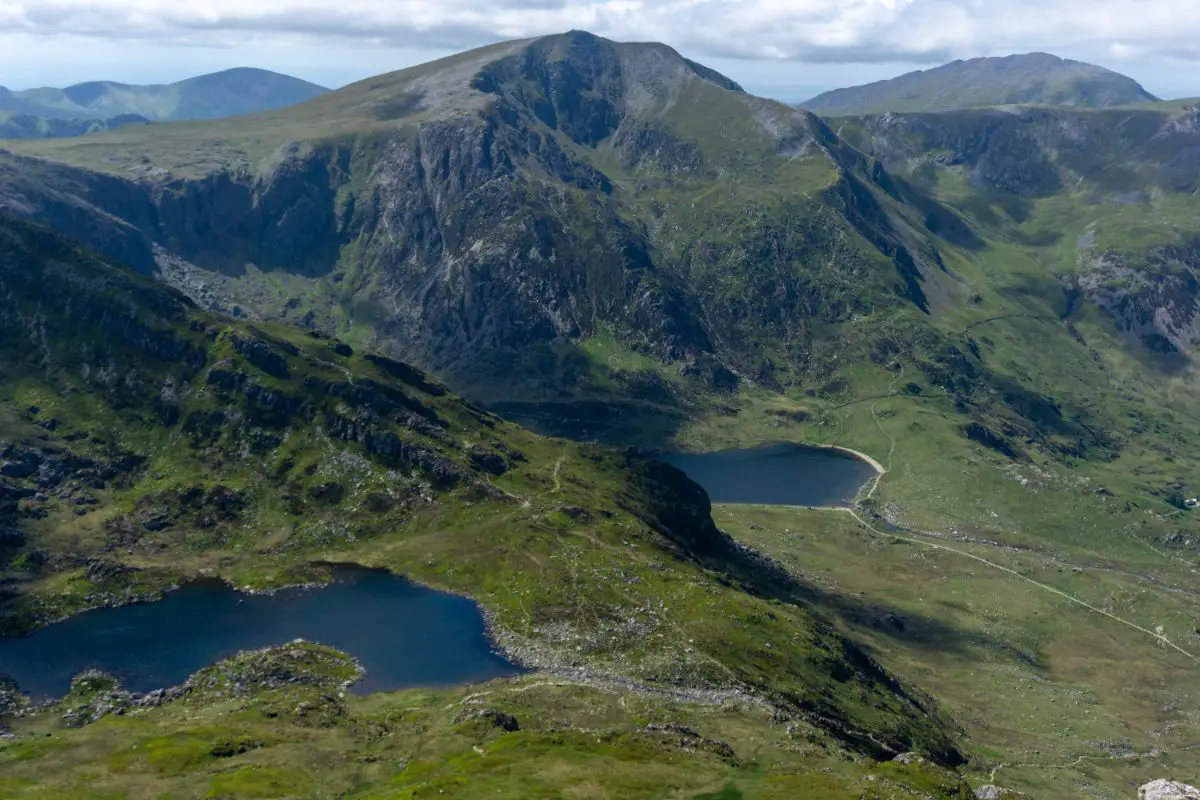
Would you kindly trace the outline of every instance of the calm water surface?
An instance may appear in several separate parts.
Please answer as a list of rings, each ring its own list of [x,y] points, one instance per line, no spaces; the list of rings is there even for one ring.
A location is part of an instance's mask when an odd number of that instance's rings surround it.
[[[332,585],[317,589],[288,589],[269,596],[244,595],[216,581],[191,584],[156,602],[87,612],[20,638],[0,638],[0,675],[8,675],[37,700],[65,695],[72,677],[88,668],[100,668],[119,677],[127,690],[142,692],[177,685],[202,668],[244,650],[283,644],[299,638],[332,646],[356,656],[366,669],[366,677],[352,688],[359,693],[461,684],[517,674],[520,669],[491,651],[479,608],[467,599],[427,589],[383,571],[339,569]]]
[[[703,454],[670,454],[662,459],[683,471],[706,490],[714,503],[729,503],[813,506],[845,506],[877,474],[870,464],[840,451],[789,444],[776,444],[751,449],[723,451]]]

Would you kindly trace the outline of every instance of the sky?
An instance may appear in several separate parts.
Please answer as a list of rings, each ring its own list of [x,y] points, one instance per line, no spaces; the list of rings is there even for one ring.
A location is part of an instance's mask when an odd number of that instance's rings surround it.
[[[235,66],[253,66],[286,72],[331,88],[494,41],[581,29],[619,40],[662,41],[734,78],[755,93],[795,101],[832,88],[877,80],[961,58],[1042,51],[1099,64],[1138,79],[1150,92],[1166,98],[1200,96],[1200,2],[1189,0],[334,0],[0,0],[0,84],[14,90],[98,80],[144,83],[167,82]]]

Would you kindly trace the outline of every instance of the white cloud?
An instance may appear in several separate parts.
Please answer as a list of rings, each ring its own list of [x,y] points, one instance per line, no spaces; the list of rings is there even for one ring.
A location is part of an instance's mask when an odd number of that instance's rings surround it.
[[[1196,58],[1200,29],[1200,3],[1189,0],[336,0],[0,0],[0,30],[47,37],[73,35],[109,39],[154,39],[213,45],[300,37],[365,39],[403,47],[459,49],[491,41],[582,28],[617,39],[663,40],[695,56],[830,62],[940,61],[950,57],[1033,50],[1168,54],[1185,58]]]

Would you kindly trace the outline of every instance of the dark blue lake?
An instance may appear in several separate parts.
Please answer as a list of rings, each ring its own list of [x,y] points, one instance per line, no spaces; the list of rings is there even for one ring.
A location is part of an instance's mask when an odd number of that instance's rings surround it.
[[[750,449],[722,451],[702,454],[671,454],[660,458],[681,470],[706,490],[714,503],[813,506],[843,506],[849,504],[863,487],[877,474],[870,464],[847,453],[827,448],[817,448],[791,444],[773,444]]]
[[[213,580],[188,585],[156,602],[86,612],[23,637],[0,638],[0,674],[9,676],[37,700],[66,694],[72,678],[85,669],[96,667],[119,677],[128,691],[143,692],[180,684],[197,670],[242,651],[278,645],[300,638],[337,648],[358,657],[367,673],[352,690],[361,694],[415,687],[441,687],[517,674],[522,670],[492,651],[479,608],[470,600],[421,587],[384,571],[337,569],[333,583],[321,588],[284,590],[272,595],[246,595]]]

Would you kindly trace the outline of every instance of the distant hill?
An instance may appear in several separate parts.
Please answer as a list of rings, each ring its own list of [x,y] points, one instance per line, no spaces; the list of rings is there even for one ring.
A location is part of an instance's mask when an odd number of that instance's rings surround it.
[[[130,114],[121,115],[108,119],[51,119],[25,114],[6,112],[0,112],[0,140],[56,138],[76,137],[133,124],[146,124],[151,122],[143,116]]]
[[[1064,59],[1043,52],[997,58],[980,58],[956,61],[933,69],[908,73],[893,79],[823,93],[800,105],[806,109],[827,116],[844,116],[889,112],[923,112],[975,107],[1021,104],[1067,106],[1098,108],[1158,101],[1131,78],[1095,65]]]
[[[0,111],[58,120],[84,120],[109,119],[126,115],[136,115],[152,121],[166,121],[221,118],[277,109],[303,102],[328,91],[323,87],[292,77],[264,70],[249,68],[237,68],[163,85],[132,85],[102,81],[82,83],[64,88],[40,88],[14,92],[0,87]]]

